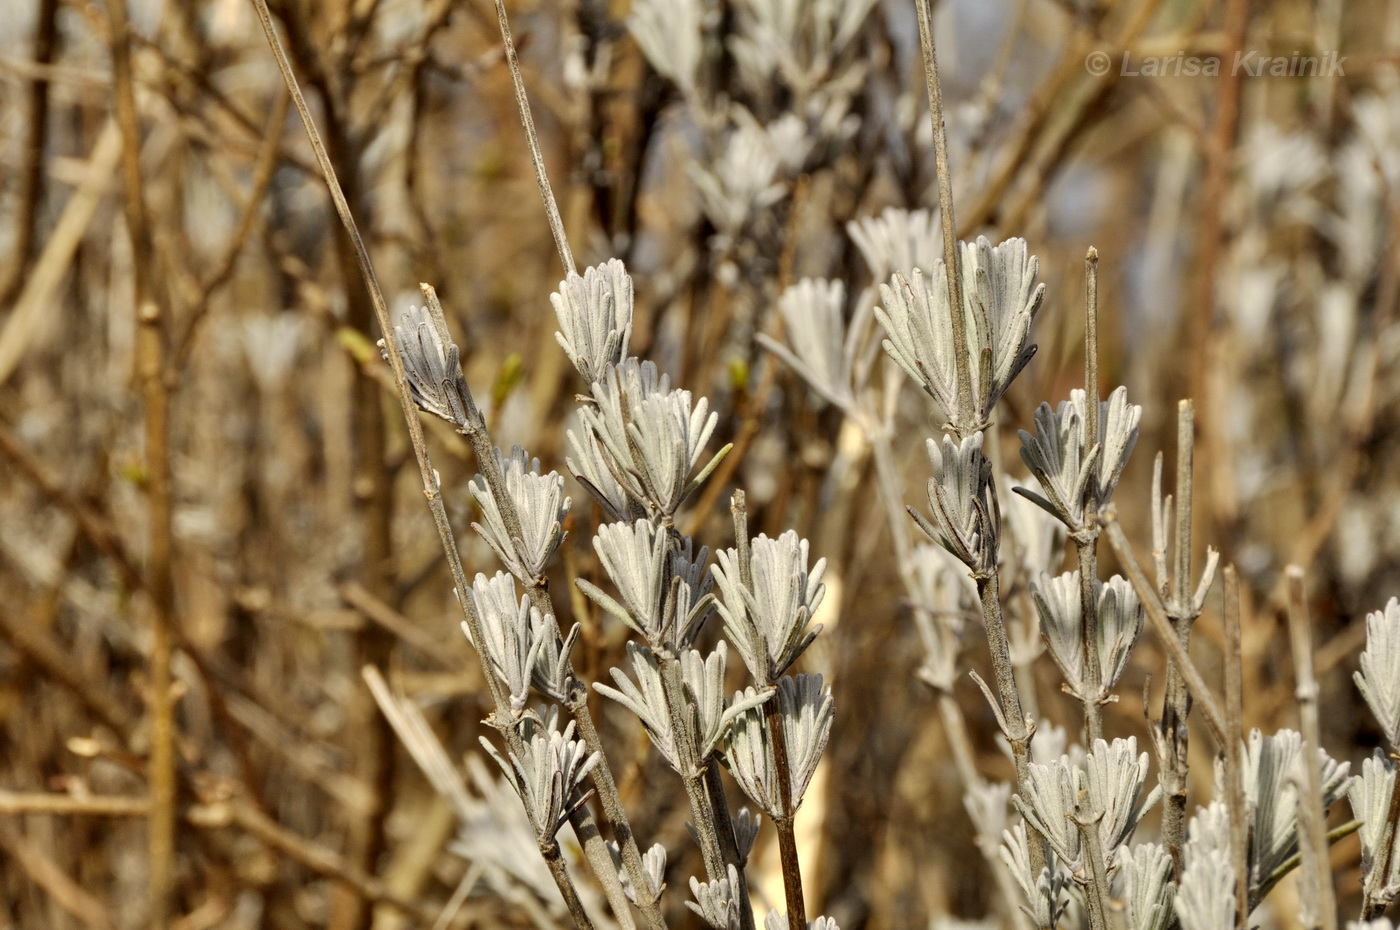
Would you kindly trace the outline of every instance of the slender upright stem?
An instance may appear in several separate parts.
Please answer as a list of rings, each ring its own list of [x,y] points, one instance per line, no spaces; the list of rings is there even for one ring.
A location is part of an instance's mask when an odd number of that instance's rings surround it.
[[[636,930],[630,905],[621,884],[618,872],[606,843],[598,829],[589,807],[586,803],[579,807],[569,818],[575,834],[579,840],[593,872],[598,878],[603,887],[604,894],[619,924],[619,930]],[[639,900],[645,897],[646,889],[637,889],[636,895]]]
[[[1174,636],[1184,650],[1189,650],[1191,629],[1198,614],[1191,594],[1193,477],[1194,459],[1194,405],[1187,399],[1179,402],[1174,520],[1172,529],[1173,567],[1169,587],[1162,593]],[[1187,721],[1191,710],[1191,696],[1175,660],[1169,658],[1159,741],[1165,749],[1161,762],[1161,776],[1164,788],[1163,815],[1163,840],[1180,873],[1180,849],[1185,836],[1189,738]]]
[[[132,248],[138,333],[137,354],[145,418],[144,438],[148,505],[148,542],[145,572],[151,612],[152,636],[149,661],[150,743],[147,765],[151,810],[148,822],[148,857],[149,927],[162,930],[171,923],[175,882],[177,760],[172,664],[175,625],[173,519],[169,431],[170,392],[166,359],[167,316],[155,292],[151,232],[144,197],[140,157],[141,141],[129,40],[129,23],[125,0],[109,0],[108,5],[116,119],[121,130],[125,217]]]
[[[1312,912],[1311,926],[1320,930],[1337,930],[1335,892],[1332,881],[1325,824],[1325,809],[1322,794],[1320,764],[1321,737],[1318,704],[1318,685],[1314,674],[1310,623],[1302,568],[1290,565],[1286,571],[1288,593],[1290,638],[1295,669],[1296,691],[1303,742],[1303,790],[1298,793],[1298,815],[1301,826],[1300,846],[1305,886],[1311,885],[1303,896]]]
[[[1084,509],[1084,524],[1071,534],[1075,545],[1080,576],[1083,688],[1082,700],[1088,744],[1091,748],[1096,740],[1103,739],[1102,703],[1105,698],[1099,652],[1100,620],[1098,611],[1096,550],[1099,534],[1097,515],[1100,504],[1097,479],[1090,479]],[[1090,449],[1098,446],[1099,456],[1103,454],[1099,426],[1100,408],[1098,374],[1098,286],[1097,282],[1098,252],[1091,246],[1085,258],[1085,427]],[[1095,469],[1102,463],[1096,460]]]
[[[965,415],[974,402],[972,376],[969,364],[970,353],[963,310],[962,287],[953,200],[951,170],[948,154],[941,93],[929,0],[915,0],[929,103],[937,172],[939,206],[943,237],[944,260],[955,350],[953,356],[958,393],[957,410],[948,412],[956,425],[974,428],[979,424],[965,421]],[[972,419],[981,420],[978,413]]]
[[[559,850],[557,843],[552,842],[541,849],[551,874],[564,900],[566,906],[578,930],[592,930],[594,925],[578,895]]]
[[[1006,722],[1006,737],[1011,747],[1016,770],[1018,791],[1024,797],[1032,797],[1029,771],[1032,731],[1025,718],[1015,678],[1000,600],[999,573],[995,565],[985,574],[975,578],[1003,717]],[[1038,874],[1045,866],[1045,852],[1042,838],[1028,825],[1031,834],[1030,853],[1032,874]]]
[[[573,255],[568,243],[562,219],[546,171],[535,125],[524,86],[517,54],[511,34],[508,17],[503,0],[496,0],[495,7],[518,108],[526,135],[533,166],[550,227],[561,262],[568,273],[576,273]]]
[[[1086,297],[1085,302],[1085,373],[1084,388],[1086,396],[1086,431],[1091,443],[1099,442],[1099,412],[1100,392],[1098,369],[1098,253],[1096,248],[1089,247],[1085,260]]]
[[[339,217],[350,240],[358,266],[370,296],[376,319],[384,336],[384,343],[396,390],[433,520],[446,556],[460,606],[474,642],[487,642],[478,617],[467,594],[470,589],[423,436],[422,428],[381,287],[327,151],[278,35],[266,0],[253,0],[268,42],[300,116]],[[510,751],[523,759],[523,744],[503,685],[483,658],[483,674],[494,710],[489,722],[502,734]],[[570,903],[571,913],[579,900],[553,840],[539,845],[564,900]],[[592,927],[580,904],[575,919],[580,927]]]
[[[1080,577],[1080,592],[1082,623],[1083,692],[1081,696],[1088,745],[1091,749],[1097,740],[1103,739],[1102,703],[1105,696],[1098,644],[1100,639],[1100,619],[1098,615],[1096,546],[1098,533],[1096,526],[1091,532],[1075,533],[1074,540]]]
[[[1236,881],[1236,906],[1235,925],[1238,930],[1246,930],[1249,910],[1249,883],[1248,860],[1249,825],[1242,764],[1243,709],[1240,608],[1237,573],[1232,565],[1224,569],[1224,614],[1226,743],[1224,749],[1224,772],[1227,804],[1229,815],[1231,861]]]
[[[1086,819],[1073,818],[1080,831],[1083,847],[1089,866],[1088,885],[1084,894],[1090,921],[1090,930],[1109,930],[1108,915],[1111,911],[1110,896],[1110,886],[1102,841],[1098,825],[1104,815],[1101,811]]]
[[[765,722],[773,747],[778,786],[780,811],[773,818],[778,835],[780,858],[788,920],[790,930],[806,930],[805,901],[794,829],[794,815],[789,761],[778,696],[774,695],[764,706]],[[736,489],[731,500],[731,514],[733,521],[740,580],[746,590],[753,591],[753,583],[745,493]],[[770,687],[776,685],[775,677],[770,673],[762,684]]]
[[[657,656],[660,666],[661,680],[669,712],[672,732],[672,750],[691,806],[692,822],[702,854],[708,879],[713,882],[727,878],[727,868],[715,826],[715,818],[703,771],[694,742],[693,704],[685,699],[679,665],[675,657],[662,653]]]

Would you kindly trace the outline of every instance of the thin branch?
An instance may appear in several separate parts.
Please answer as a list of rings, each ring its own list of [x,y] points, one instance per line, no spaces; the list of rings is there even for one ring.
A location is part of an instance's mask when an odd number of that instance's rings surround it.
[[[1286,570],[1289,595],[1289,626],[1296,681],[1296,696],[1303,739],[1301,758],[1304,775],[1302,789],[1298,793],[1298,815],[1301,826],[1300,849],[1304,867],[1304,899],[1313,912],[1311,926],[1325,930],[1337,930],[1335,890],[1332,884],[1320,771],[1321,732],[1318,709],[1318,685],[1313,673],[1311,629],[1302,569],[1291,564]]]
[[[1230,833],[1230,857],[1236,880],[1236,909],[1235,925],[1238,930],[1246,930],[1249,910],[1249,884],[1248,861],[1249,823],[1242,762],[1243,712],[1240,606],[1237,574],[1233,566],[1226,566],[1223,576],[1224,596],[1224,656],[1225,706],[1227,739],[1224,748],[1224,774]]]
[[[973,404],[973,387],[970,366],[970,351],[963,312],[962,287],[952,189],[951,166],[949,161],[930,5],[930,0],[915,0],[929,104],[935,154],[940,215],[943,234],[943,250],[955,350],[953,356],[958,395],[957,409],[950,412],[956,425],[961,427],[972,426],[961,422],[963,415]]]
[[[113,76],[113,108],[121,133],[125,216],[132,247],[138,332],[137,353],[145,418],[144,435],[148,506],[148,539],[144,586],[150,600],[152,636],[149,658],[150,741],[147,768],[152,810],[147,824],[149,925],[153,930],[163,930],[171,923],[175,885],[177,760],[172,665],[175,620],[173,512],[169,434],[170,393],[166,370],[166,313],[155,293],[151,230],[144,199],[144,181],[140,163],[141,133],[135,95],[126,0],[109,0],[108,9]]]
[[[508,17],[503,0],[496,0],[495,6],[518,109],[526,135],[532,162],[553,238],[562,264],[568,273],[576,273],[576,268],[563,223],[545,168],[536,129],[525,90],[518,57],[511,34]]]

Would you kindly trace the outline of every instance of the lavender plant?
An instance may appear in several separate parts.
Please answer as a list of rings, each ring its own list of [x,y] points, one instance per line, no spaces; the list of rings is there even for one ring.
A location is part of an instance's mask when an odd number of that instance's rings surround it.
[[[957,586],[942,585],[908,537],[892,446],[900,382],[888,377],[877,394],[869,317],[882,326],[886,356],[931,398],[949,436],[926,439],[928,515],[909,507],[912,524],[965,568],[987,639],[996,688],[974,675],[1013,754],[1017,793],[985,782],[966,753],[959,763],[971,812],[994,865],[1032,925],[1044,930],[1083,923],[1108,930],[1118,899],[1131,928],[1239,926],[1299,857],[1327,852],[1299,826],[1305,788],[1323,810],[1349,789],[1362,825],[1367,921],[1396,896],[1394,767],[1380,756],[1366,763],[1360,780],[1293,731],[1251,735],[1240,749],[1237,714],[1228,728],[1187,652],[1190,624],[1200,615],[1216,564],[1211,557],[1196,593],[1188,595],[1190,462],[1179,470],[1175,573],[1168,586],[1163,555],[1154,589],[1121,539],[1111,499],[1137,439],[1141,412],[1119,387],[1101,401],[1097,373],[1097,252],[1087,260],[1085,389],[1035,413],[1036,433],[1021,431],[1021,457],[1041,490],[1015,489],[1063,524],[1080,570],[1051,578],[1046,551],[1029,590],[1046,648],[1084,710],[1084,745],[1035,757],[1003,599],[1002,477],[985,447],[998,402],[1036,353],[1029,332],[1045,298],[1036,260],[1023,240],[957,242],[929,5],[916,2],[931,105],[942,237],[935,247],[930,214],[892,214],[850,228],[879,283],[846,324],[846,283],[803,279],[777,299],[788,337],[761,341],[861,432],[875,459],[901,576],[928,646],[941,652],[924,665],[950,730],[965,725],[951,698],[965,604]],[[745,870],[759,821],[747,812],[732,813],[720,770],[725,769],[779,833],[786,912],[770,912],[764,925],[836,930],[829,917],[808,923],[793,823],[831,736],[833,691],[819,675],[788,674],[819,634],[825,564],[794,531],[750,538],[743,492],[732,498],[735,544],[708,567],[709,550],[678,528],[677,517],[731,450],[705,455],[719,421],[706,399],[674,387],[654,362],[630,356],[634,287],[618,259],[577,274],[539,157],[503,5],[496,5],[537,171],[567,275],[551,299],[560,327],[556,339],[585,384],[567,467],[613,522],[597,528],[592,544],[611,590],[579,578],[578,590],[640,639],[626,643],[635,679],[618,669],[592,688],[633,714],[684,785],[705,876],[690,876],[691,910],[716,930],[751,930],[756,922]],[[661,846],[639,853],[570,654],[579,628],[562,637],[546,575],[571,509],[561,478],[517,447],[504,456],[493,445],[432,291],[428,307],[404,314],[382,344],[405,401],[450,423],[469,440],[481,472],[469,488],[483,516],[473,527],[508,571],[467,587],[444,511],[435,509],[470,640],[482,656],[504,753],[482,739],[521,801],[535,841],[576,924],[595,926],[557,837],[570,823],[618,925],[660,927],[668,852]],[[654,67],[676,85],[716,157],[691,173],[725,270],[755,242],[762,212],[789,195],[784,179],[805,161],[777,144],[794,126],[706,96],[696,70],[711,23],[698,4],[638,2],[629,25]],[[814,4],[789,8],[742,3],[730,48],[746,82],[756,88],[780,77],[820,140],[848,134],[854,66],[838,67],[874,4]],[[1133,737],[1105,740],[1102,715],[1141,635],[1145,616],[1166,639],[1172,656],[1163,724],[1153,734],[1163,778],[1144,794],[1150,763]],[[1392,744],[1397,730],[1395,605],[1369,619],[1359,687]],[[1222,752],[1214,801],[1197,812],[1181,837],[1188,696],[1200,704]],[[1131,580],[1098,578],[1096,546],[1105,526]],[[1133,842],[1145,810],[1168,797],[1164,844]],[[726,698],[728,645],[737,649],[754,683]],[[422,729],[380,683],[375,692],[403,733]],[[1056,538],[1022,517],[1016,533],[1025,554]],[[418,432],[412,433],[430,501],[442,493]],[[706,646],[700,633],[712,609],[720,614],[728,641]],[[595,793],[618,844],[610,849],[594,825],[590,802]],[[443,791],[457,793],[436,756],[415,753]],[[1155,550],[1166,549],[1159,477],[1152,509]],[[1292,768],[1316,764],[1316,781],[1295,778]],[[531,691],[552,703],[531,709]]]

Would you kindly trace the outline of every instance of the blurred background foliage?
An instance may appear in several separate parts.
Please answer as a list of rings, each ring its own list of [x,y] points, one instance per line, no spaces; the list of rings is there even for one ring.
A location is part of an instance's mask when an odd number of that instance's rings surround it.
[[[150,582],[153,493],[171,503],[170,597],[180,803],[171,925],[183,927],[428,926],[474,863],[483,863],[453,926],[549,926],[556,905],[536,899],[494,820],[519,813],[484,773],[471,782],[488,803],[453,856],[454,818],[394,741],[359,674],[373,664],[423,707],[452,756],[474,753],[485,705],[479,670],[455,624],[451,588],[416,479],[365,293],[249,2],[238,0],[131,0],[129,32],[115,26],[109,0],[8,0],[0,27],[0,905],[0,927],[140,927],[151,918],[144,823],[155,599]],[[1328,752],[1358,761],[1378,739],[1350,684],[1366,613],[1400,591],[1400,322],[1400,4],[1389,0],[1119,0],[948,0],[936,12],[961,236],[1026,237],[1049,289],[1033,335],[1041,350],[998,411],[992,446],[1015,474],[1015,430],[1081,382],[1083,254],[1100,249],[1104,388],[1123,383],[1143,409],[1142,436],[1116,499],[1122,520],[1146,554],[1153,455],[1174,455],[1176,400],[1192,396],[1198,407],[1196,534],[1242,572],[1247,725],[1295,725],[1290,664],[1281,658],[1283,566],[1307,566]],[[693,82],[656,73],[627,29],[628,0],[508,3],[550,173],[581,265],[621,257],[637,282],[635,350],[712,404],[735,451],[684,519],[712,546],[729,545],[728,490],[746,489],[755,532],[796,528],[830,564],[824,635],[807,661],[835,686],[835,736],[801,821],[810,908],[853,930],[985,916],[989,888],[929,690],[914,677],[923,649],[908,620],[863,438],[753,340],[778,331],[777,294],[805,276],[843,279],[853,299],[871,280],[845,224],[892,207],[932,207],[934,171],[912,3],[876,0],[815,91],[788,71],[759,83],[741,45],[753,2],[678,2],[705,11]],[[548,296],[562,277],[529,164],[492,9],[484,0],[284,0],[272,5],[388,294],[405,307],[424,280],[437,286],[500,445],[520,444],[561,472],[574,375],[556,346]],[[697,870],[680,794],[639,731],[604,713],[607,740],[638,835],[668,845],[673,887]],[[601,516],[574,484],[574,532],[551,571],[565,626],[581,620],[580,673],[599,681],[621,658],[622,630],[575,594],[571,579],[598,575],[586,532]],[[489,549],[469,533],[471,456],[461,439],[432,427],[429,436],[470,573],[495,569]],[[141,305],[160,307],[169,447],[151,449],[141,391]],[[1144,693],[1159,713],[1162,660],[1151,644],[1137,653],[1108,714],[1110,732],[1140,729]],[[911,504],[928,476],[922,441],[940,427],[909,389],[897,444]],[[1230,74],[1234,54],[1344,56],[1343,73],[1329,78]],[[128,48],[139,132],[139,174],[124,177],[114,47]],[[1010,774],[985,705],[964,677],[958,686],[987,775]],[[1136,62],[1168,55],[1223,57],[1222,77],[1140,75]],[[1042,659],[1037,702],[1047,718],[1077,727],[1077,713]],[[1212,597],[1194,645],[1203,669],[1218,675],[1219,605]],[[1343,895],[1357,891],[1355,839],[1333,849]],[[1196,798],[1209,793],[1208,741],[1193,740]],[[761,840],[758,888],[777,895],[776,857]],[[1033,623],[1024,589],[1006,595],[1013,622]],[[1085,68],[1092,51],[1112,56],[1107,75]],[[965,661],[981,668],[985,650],[970,636]]]

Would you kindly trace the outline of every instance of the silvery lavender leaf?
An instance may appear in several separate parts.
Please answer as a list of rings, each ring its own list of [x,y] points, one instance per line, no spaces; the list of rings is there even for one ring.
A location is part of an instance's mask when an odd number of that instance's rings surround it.
[[[1355,681],[1382,730],[1393,751],[1400,751],[1400,600],[1391,597],[1384,610],[1369,613],[1366,618],[1367,644],[1361,655],[1361,670],[1355,674]]]
[[[604,509],[613,521],[627,521],[641,518],[646,515],[646,508],[638,501],[633,500],[615,478],[596,436],[590,429],[585,428],[577,433],[572,429],[565,431],[571,455],[565,458],[568,469]]]
[[[484,736],[481,743],[506,774],[524,804],[540,844],[552,842],[558,831],[578,807],[586,803],[588,793],[582,790],[588,774],[601,758],[599,753],[589,754],[585,742],[572,739],[575,724],[572,720],[560,733],[557,708],[551,708],[543,723],[535,723],[526,717],[524,737],[524,759],[509,754],[509,759],[502,756]]]
[[[1106,866],[1112,868],[1116,863],[1117,852],[1129,840],[1146,810],[1160,797],[1161,787],[1155,787],[1144,797],[1140,796],[1148,770],[1148,753],[1138,754],[1136,738],[1130,737],[1126,739],[1114,739],[1111,744],[1098,739],[1086,757],[1084,767],[1088,806],[1091,814],[1104,813],[1098,825]]]
[[[1234,926],[1236,912],[1235,875],[1228,852],[1213,849],[1185,865],[1174,900],[1174,908],[1182,930],[1217,930]]]
[[[473,644],[489,661],[490,667],[505,685],[510,693],[512,711],[519,713],[524,709],[544,639],[535,635],[536,630],[547,633],[542,622],[537,627],[532,621],[532,610],[528,598],[516,599],[515,580],[509,575],[499,571],[492,579],[478,573],[467,594],[487,642]],[[470,639],[470,628],[463,622],[463,629]]]
[[[674,769],[681,771],[676,755],[672,725],[658,661],[652,650],[632,642],[627,642],[627,651],[637,678],[635,685],[621,669],[613,668],[609,671],[618,688],[599,683],[592,684],[595,691],[620,703],[640,719],[652,743]]]
[[[917,271],[930,275],[941,260],[942,238],[938,215],[935,211],[921,209],[912,211],[888,206],[878,217],[868,217],[847,222],[846,231],[861,253],[875,281],[887,281],[895,272],[908,276]]]
[[[777,181],[781,158],[773,140],[759,123],[742,107],[735,104],[730,111],[733,127],[727,134],[719,157],[709,164],[692,162],[688,167],[702,210],[722,236],[731,238],[739,234],[752,216],[780,201],[787,193],[787,186]]]
[[[747,863],[756,841],[762,821],[762,816],[751,811],[744,805],[733,820],[734,830],[739,861],[741,865]]]
[[[499,504],[485,478],[479,474],[468,488],[482,510],[483,524],[473,523],[473,527],[488,543],[509,571],[524,583],[530,584],[543,575],[546,564],[566,535],[561,527],[572,501],[563,495],[563,478],[556,471],[541,475],[539,459],[529,459],[524,449],[516,445],[507,456],[496,450],[506,489],[513,503],[520,522],[520,535],[513,535],[508,528]]]
[[[724,676],[728,648],[721,642],[708,657],[693,649],[679,656],[681,688],[688,708],[686,716],[697,728],[690,738],[697,751],[697,758],[702,762],[716,749],[738,717],[768,701],[774,692],[751,690],[735,696],[732,702],[725,699]],[[675,769],[681,770],[675,751],[674,734],[659,663],[651,650],[628,643],[628,649],[639,682],[635,685],[617,669],[611,670],[618,689],[601,684],[594,684],[595,690],[629,708],[640,718],[657,748]]]
[[[993,248],[984,237],[973,243],[960,243],[963,316],[967,346],[955,346],[945,266],[938,260],[928,280],[917,269],[911,277],[896,273],[890,285],[880,285],[882,306],[874,312],[889,336],[883,344],[888,354],[939,404],[948,421],[964,433],[984,428],[1000,396],[1034,355],[1035,347],[1027,344],[1030,326],[1043,298],[1044,287],[1035,283],[1039,266],[1022,239],[1010,239]],[[960,400],[955,358],[968,365],[972,395]]]
[[[695,876],[689,880],[695,902],[687,901],[685,905],[698,915],[714,930],[738,930],[740,923],[740,911],[739,890],[741,886],[735,865],[729,864],[727,877],[703,884]]]
[[[716,750],[735,722],[740,716],[761,706],[774,696],[774,690],[758,691],[752,688],[745,692],[736,693],[732,701],[725,700],[724,676],[727,659],[727,646],[721,640],[713,653],[706,657],[696,650],[690,650],[680,656],[682,686],[686,700],[692,704],[692,711],[699,727],[695,742],[698,749],[698,757],[703,760]]]
[[[1031,873],[1029,840],[1025,823],[1019,821],[1010,829],[1003,832],[1003,843],[998,853],[1020,888],[1024,899],[1021,908],[1028,916],[1037,930],[1055,930],[1068,905],[1068,889],[1071,879],[1055,859],[1037,875]]]
[[[574,623],[566,637],[561,638],[556,619],[552,614],[543,615],[536,609],[532,609],[530,617],[531,631],[535,660],[532,666],[532,682],[541,693],[561,703],[571,700],[575,690],[579,685],[571,670],[571,652],[581,631],[580,624]]]
[[[776,695],[789,766],[789,787],[793,814],[797,811],[829,739],[833,710],[830,687],[823,685],[821,675],[804,675],[779,678]],[[734,777],[751,800],[770,817],[782,816],[778,774],[765,712],[754,708],[737,717],[729,730],[723,758]],[[744,702],[751,702],[763,694],[751,686],[742,693]]]
[[[717,422],[717,414],[708,414],[708,402],[702,397],[692,408],[690,392],[670,389],[668,379],[658,373],[653,363],[628,359],[618,366],[609,366],[603,377],[592,385],[593,404],[579,409],[584,426],[594,433],[601,459],[617,484],[651,514],[669,518],[729,450],[726,446],[693,478],[689,477]],[[575,454],[583,453],[582,444],[576,444]]]
[[[667,854],[663,844],[657,843],[641,854],[642,867],[650,888],[645,890],[645,900],[654,901],[659,899],[666,886],[664,879],[667,862]],[[615,842],[608,841],[609,852],[618,871],[624,894],[634,904],[641,904],[626,869],[622,868],[622,859],[620,850]]]
[[[764,930],[786,930],[789,922],[785,911],[770,910],[764,920]],[[840,930],[834,919],[822,916],[806,924],[807,930]]]
[[[1082,772],[1065,757],[1049,764],[1030,763],[1025,797],[1018,793],[1012,800],[1026,820],[1041,834],[1058,857],[1072,872],[1081,869],[1081,834],[1073,819],[1079,812],[1079,792],[1084,789]]]
[[[716,606],[724,622],[725,632],[758,682],[772,685],[814,640],[821,626],[808,630],[807,625],[823,600],[826,588],[821,583],[827,561],[821,558],[808,572],[809,542],[790,529],[774,540],[762,534],[751,541],[749,550],[752,591],[743,582],[738,550],[719,550],[712,572],[723,598]]]
[[[1348,798],[1354,817],[1360,821],[1361,866],[1364,883],[1367,889],[1377,889],[1371,897],[1384,901],[1391,900],[1400,889],[1400,835],[1385,836],[1388,827],[1389,811],[1396,782],[1396,764],[1378,748],[1371,757],[1363,760],[1361,776],[1352,780],[1348,789]],[[1375,863],[1382,853],[1382,843],[1388,839],[1391,846],[1388,876],[1371,875]]]
[[[1105,865],[1112,867],[1114,853],[1131,835],[1146,808],[1155,802],[1161,790],[1155,788],[1145,799],[1139,799],[1148,768],[1147,753],[1138,754],[1135,739],[1114,739],[1111,744],[1099,739],[1081,763],[1075,764],[1067,754],[1052,764],[1031,763],[1028,798],[1015,798],[1016,805],[1023,815],[1045,838],[1055,852],[1073,872],[1081,869],[1081,833],[1075,821],[1098,817],[1096,828],[1104,851]]]
[[[994,567],[1000,532],[1000,514],[992,484],[991,464],[982,452],[983,433],[977,432],[956,443],[946,435],[940,444],[931,439],[925,443],[934,476],[928,481],[928,496],[933,520],[910,508],[911,515],[924,533],[959,559],[976,575]]]
[[[712,601],[707,546],[694,553],[693,541],[687,537],[681,545],[673,545],[669,533],[644,519],[629,523],[614,523],[599,528],[593,547],[622,600],[616,600],[582,578],[575,583],[587,596],[646,639],[649,646],[677,654],[689,648],[709,612]]]
[[[1122,887],[1119,897],[1123,900],[1128,930],[1167,930],[1173,923],[1174,912],[1173,905],[1176,887],[1172,879],[1173,864],[1170,854],[1159,844],[1147,843],[1134,846],[1125,846],[1118,851],[1117,860],[1118,874]]]
[[[688,94],[694,91],[697,70],[702,54],[702,28],[705,16],[705,6],[702,0],[638,0],[632,5],[627,26],[647,60],[658,73],[667,78]]]
[[[1040,484],[1045,496],[1026,494],[1065,523],[1072,532],[1084,528],[1109,501],[1137,439],[1141,407],[1127,403],[1126,388],[1119,386],[1100,405],[1097,437],[1088,436],[1087,397],[1083,390],[1073,390],[1069,399],[1053,410],[1047,402],[1040,405],[1035,414],[1036,434],[1020,430],[1022,459]]]
[[[1266,737],[1256,729],[1250,732],[1242,758],[1242,781],[1253,815],[1250,831],[1250,900],[1251,909],[1287,871],[1283,866],[1298,853],[1297,788],[1290,773],[1303,747],[1299,732],[1285,729]],[[1321,783],[1324,810],[1347,792],[1349,763],[1338,763],[1318,748],[1321,765]],[[1217,796],[1223,796],[1223,766],[1216,766]]]
[[[844,319],[845,287],[842,281],[803,279],[785,290],[779,298],[778,308],[784,322],[785,345],[762,333],[755,338],[765,348],[772,352],[804,379],[821,397],[843,411],[853,409],[854,393],[852,384],[853,352]]]
[[[441,313],[425,307],[410,307],[401,313],[393,334],[405,368],[405,372],[414,400],[420,408],[460,428],[464,427],[467,421],[470,397],[460,365],[460,350],[452,341]],[[388,357],[382,338],[378,343],[383,354]]]
[[[1085,694],[1083,662],[1083,617],[1079,571],[1073,571],[1054,578],[1044,574],[1031,583],[1031,591],[1040,619],[1041,630],[1052,657],[1061,670],[1068,690],[1081,700],[1104,699],[1123,672],[1142,629],[1143,613],[1140,601],[1130,583],[1116,575],[1106,583],[1096,581],[1099,638],[1096,649],[1103,687],[1099,695]]]
[[[587,268],[582,276],[572,272],[550,298],[560,327],[555,337],[585,382],[591,384],[602,376],[607,366],[620,364],[627,355],[633,320],[633,283],[621,261],[613,259],[602,265]]]
[[[1008,813],[1011,791],[1011,785],[1001,782],[980,781],[967,787],[963,796],[964,805],[977,833],[978,845],[986,850],[994,850],[999,844],[999,839],[1008,828]]]
[[[925,654],[917,673],[920,679],[939,691],[951,692],[956,678],[960,638],[969,617],[976,614],[976,590],[971,580],[947,552],[932,544],[920,543],[914,547],[911,558],[918,602],[914,606],[914,615]]]

